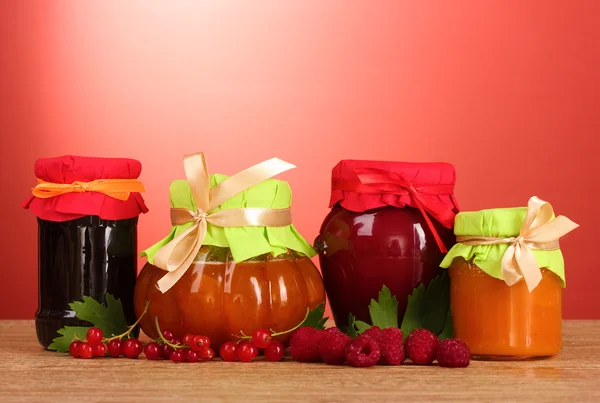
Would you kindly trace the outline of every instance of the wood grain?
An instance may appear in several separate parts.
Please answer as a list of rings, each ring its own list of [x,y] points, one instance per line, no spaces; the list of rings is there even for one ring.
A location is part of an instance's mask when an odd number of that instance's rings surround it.
[[[600,321],[566,321],[564,325],[564,348],[560,355],[552,359],[521,362],[474,362],[466,369],[451,369],[405,365],[397,367],[375,367],[366,369],[297,363],[290,361],[278,363],[258,362],[246,364],[219,361],[197,364],[174,364],[170,362],[106,358],[83,360],[42,350],[36,339],[33,321],[0,321],[0,402],[32,401],[37,402],[105,402],[250,401],[274,402],[291,401],[330,402],[373,401],[377,402],[400,401],[525,401],[556,402],[569,400],[579,402],[587,401],[600,402]]]

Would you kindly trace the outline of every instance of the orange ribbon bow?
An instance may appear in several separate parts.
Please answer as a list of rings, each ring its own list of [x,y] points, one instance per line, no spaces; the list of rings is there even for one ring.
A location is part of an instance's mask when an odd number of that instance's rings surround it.
[[[35,197],[42,198],[49,198],[69,193],[95,192],[104,194],[113,198],[123,201],[128,200],[130,193],[145,192],[145,189],[142,183],[136,179],[100,179],[88,182],[76,181],[70,184],[51,183],[38,179],[38,185],[32,189],[32,193]]]

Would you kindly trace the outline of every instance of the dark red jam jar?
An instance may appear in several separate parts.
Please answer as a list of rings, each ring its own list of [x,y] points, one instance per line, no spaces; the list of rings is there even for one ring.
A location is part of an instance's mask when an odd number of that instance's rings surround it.
[[[38,184],[23,205],[37,216],[38,232],[39,305],[35,321],[38,340],[43,347],[47,348],[63,326],[91,326],[88,322],[78,319],[68,304],[89,295],[104,305],[107,292],[121,300],[127,321],[131,324],[136,320],[133,304],[133,297],[137,271],[137,223],[139,215],[148,211],[139,192],[143,190],[143,185],[137,179],[142,171],[140,162],[130,159],[95,158],[70,156],[37,160],[35,167]]]
[[[343,160],[332,171],[331,211],[325,219],[315,243],[319,256],[325,287],[337,327],[347,326],[349,313],[359,320],[370,322],[368,307],[371,299],[376,299],[384,284],[398,299],[399,324],[403,318],[409,296],[415,287],[423,283],[427,286],[431,280],[442,272],[439,266],[446,252],[455,242],[452,227],[458,208],[454,195],[455,169],[450,163],[416,163]]]

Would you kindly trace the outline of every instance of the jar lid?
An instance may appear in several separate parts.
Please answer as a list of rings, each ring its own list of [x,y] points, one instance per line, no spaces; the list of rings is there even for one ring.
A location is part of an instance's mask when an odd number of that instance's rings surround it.
[[[353,160],[342,160],[332,169],[332,189],[329,207],[333,207],[337,203],[349,211],[360,212],[387,206],[402,208],[408,206],[419,209],[419,201],[430,215],[447,228],[452,228],[455,216],[459,209],[454,194],[454,186],[456,182],[455,167],[448,163],[420,163]]]
[[[297,231],[293,225],[277,227],[221,227],[207,223],[207,232],[202,244],[230,248],[233,259],[238,262],[262,255],[267,254],[278,256],[293,250],[310,257],[316,256],[316,252],[310,245]],[[273,179],[267,179],[249,188],[225,201],[213,210],[207,212],[210,214],[222,210],[242,208],[262,208],[283,209],[291,207],[292,193],[289,184],[285,181]],[[187,180],[176,180],[171,183],[170,192],[171,207],[196,211],[196,206]],[[163,246],[190,228],[194,223],[188,223],[173,226],[168,236],[141,253],[146,256],[149,263],[154,264],[154,256]],[[214,174],[210,176],[210,188],[224,181],[228,176],[220,174]]]
[[[148,211],[140,192],[131,192],[127,200],[120,200],[103,193],[91,191],[80,192],[66,193],[47,198],[42,198],[32,195],[22,204],[23,208],[32,210],[37,217],[45,220],[59,222],[75,219],[90,215],[94,215],[107,220],[117,220],[133,218]],[[105,179],[138,179],[142,168],[140,161],[126,158],[104,158],[67,155],[58,157],[37,159],[34,169],[37,180],[54,184],[71,184],[75,182],[89,182]]]
[[[509,238],[519,236],[528,209],[524,207],[516,208],[500,208],[469,212],[461,212],[456,215],[454,228],[454,232],[457,237],[476,237]],[[501,263],[510,243],[504,243],[489,245],[468,245],[460,242],[455,244],[445,257],[440,266],[447,269],[456,257],[462,257],[467,261],[471,261],[487,274],[498,279],[503,279]],[[560,249],[550,250],[543,250],[533,249],[532,251],[539,267],[547,269],[559,276],[564,286],[565,282],[564,259]]]

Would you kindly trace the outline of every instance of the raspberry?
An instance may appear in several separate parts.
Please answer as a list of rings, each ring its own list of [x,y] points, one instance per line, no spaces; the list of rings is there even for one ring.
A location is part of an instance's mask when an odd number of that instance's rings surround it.
[[[349,365],[357,367],[368,367],[376,365],[381,356],[379,344],[371,337],[361,335],[356,338],[347,344],[345,351],[346,360]]]
[[[426,329],[421,328],[415,330],[407,337],[405,346],[406,352],[409,357],[415,364],[424,365],[429,365],[435,360],[439,344],[439,340],[435,334]]]
[[[349,336],[343,333],[337,328],[332,328],[325,330],[319,344],[319,350],[321,358],[326,364],[333,365],[340,365],[344,363],[345,359],[345,351],[346,345],[352,340]]]
[[[404,362],[405,358],[404,347],[404,342],[403,335],[400,329],[396,328],[386,328],[380,332],[378,341],[381,352],[381,356],[378,365],[398,365]]]
[[[378,326],[374,326],[364,331],[361,335],[373,338],[374,340],[378,341],[381,334],[381,330]]]
[[[302,362],[316,362],[320,361],[319,343],[324,333],[323,331],[312,328],[313,327],[305,326],[307,327],[302,327],[295,331],[292,336],[290,342],[290,352],[292,359]]]
[[[463,342],[457,339],[446,339],[441,342],[440,343],[437,354],[437,358],[438,362],[441,367],[466,367],[469,365],[471,358],[471,352],[467,345]]]

